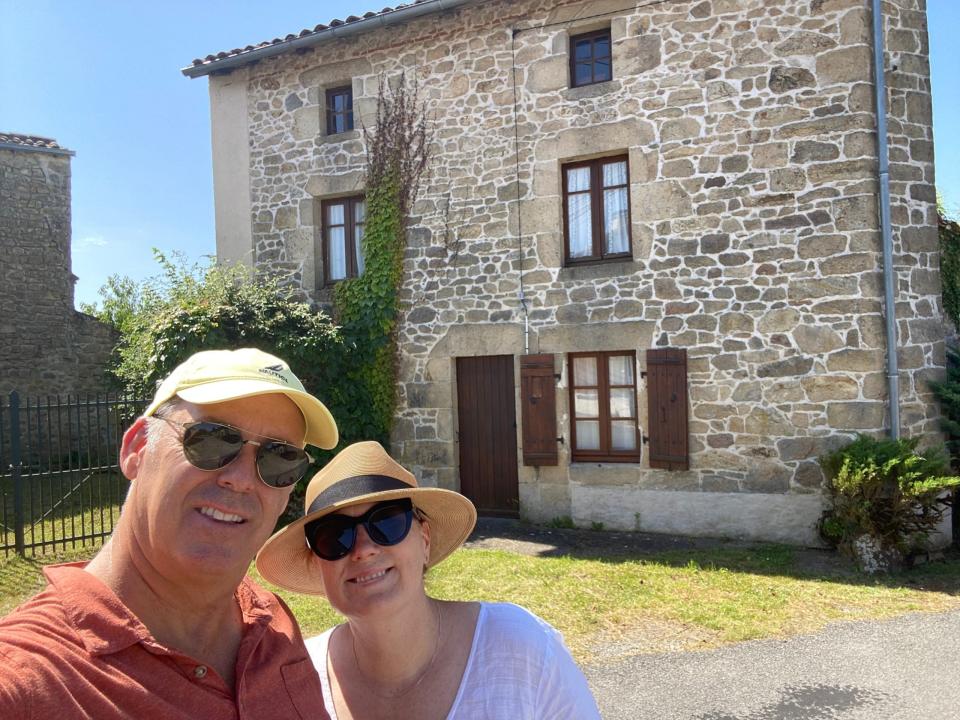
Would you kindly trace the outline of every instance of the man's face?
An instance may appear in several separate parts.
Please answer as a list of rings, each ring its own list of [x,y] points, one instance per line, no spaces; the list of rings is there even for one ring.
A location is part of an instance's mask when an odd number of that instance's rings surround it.
[[[232,583],[239,580],[286,506],[293,487],[278,489],[267,486],[260,479],[255,465],[257,445],[245,444],[239,456],[220,470],[203,471],[190,464],[182,452],[182,422],[215,421],[243,429],[243,439],[260,441],[267,437],[302,446],[304,419],[295,404],[283,395],[271,394],[210,405],[178,404],[161,418],[138,420],[125,435],[121,453],[121,467],[133,484],[123,511],[128,528],[143,560],[163,576],[187,578],[201,576],[206,580],[226,575]]]

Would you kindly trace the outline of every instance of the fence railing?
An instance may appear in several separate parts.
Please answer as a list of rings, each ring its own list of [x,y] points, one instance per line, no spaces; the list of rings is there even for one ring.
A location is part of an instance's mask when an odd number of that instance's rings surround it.
[[[147,402],[111,394],[23,397],[14,391],[6,398],[0,396],[0,552],[5,558],[13,553],[32,556],[101,542],[112,532],[128,483],[118,468],[118,454],[123,432],[142,411]]]

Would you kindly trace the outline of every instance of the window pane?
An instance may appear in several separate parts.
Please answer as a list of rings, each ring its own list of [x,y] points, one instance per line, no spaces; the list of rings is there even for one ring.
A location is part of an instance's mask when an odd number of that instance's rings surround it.
[[[593,45],[593,53],[595,58],[610,57],[610,40],[609,36],[595,38]]]
[[[345,227],[329,227],[328,234],[329,241],[328,252],[329,268],[328,273],[330,280],[338,280],[346,277],[345,231]]]
[[[344,204],[327,205],[327,226],[339,225],[343,225],[345,221],[344,212]]]
[[[592,41],[589,39],[585,39],[576,41],[574,46],[575,58],[577,60],[589,60],[592,55]]]
[[[346,119],[344,115],[339,114],[334,117],[334,127],[333,129],[334,133],[341,133],[347,131],[346,123]]]
[[[590,189],[590,167],[579,167],[567,170],[567,189],[568,193],[586,191]]]
[[[609,380],[611,385],[633,385],[634,381],[633,368],[633,356],[618,355],[609,357]]]
[[[333,96],[333,107],[336,112],[343,112],[346,108],[346,103],[347,99],[346,95],[342,94],[337,94]]]
[[[612,422],[611,431],[611,446],[613,450],[636,450],[636,432],[633,420],[629,421],[616,421]],[[578,436],[578,445],[579,443],[579,434]]]
[[[617,162],[604,163],[602,167],[603,186],[606,188],[627,184],[627,165],[626,161],[615,161]]]
[[[612,78],[611,72],[611,68],[609,60],[595,60],[593,67],[594,73],[593,82],[601,82],[609,80]]]
[[[569,252],[571,258],[592,256],[593,252],[592,219],[590,197],[589,193],[568,196],[568,220]]]
[[[578,62],[575,66],[575,72],[574,85],[590,84],[593,80],[592,69],[593,67],[593,63],[582,63]]]
[[[595,390],[577,390],[575,393],[575,415],[578,417],[585,417],[594,418],[599,417],[599,391]]]
[[[624,253],[629,251],[627,196],[626,188],[604,191],[604,213],[605,253]]]
[[[590,386],[596,386],[598,383],[597,366],[597,359],[594,357],[575,357],[573,360],[573,384],[575,387]]]
[[[634,413],[633,390],[628,388],[612,388],[610,391],[610,411],[611,417],[620,418],[630,418],[634,417]]]
[[[599,421],[576,421],[576,441],[577,449],[582,450],[600,450]]]

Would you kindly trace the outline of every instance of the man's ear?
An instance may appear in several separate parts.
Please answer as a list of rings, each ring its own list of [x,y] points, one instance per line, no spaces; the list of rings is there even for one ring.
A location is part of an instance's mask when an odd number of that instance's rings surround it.
[[[429,521],[423,518],[420,523],[423,542],[424,554],[424,562],[425,566],[428,561],[430,556],[431,538]]]
[[[137,477],[142,463],[143,453],[146,448],[148,439],[148,427],[146,418],[140,417],[127,429],[123,436],[119,457],[120,469],[129,480],[133,480]]]

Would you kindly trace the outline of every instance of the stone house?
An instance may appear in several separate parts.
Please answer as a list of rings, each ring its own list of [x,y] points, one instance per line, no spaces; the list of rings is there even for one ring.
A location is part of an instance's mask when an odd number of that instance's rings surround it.
[[[50,395],[106,391],[105,373],[115,339],[112,330],[94,318],[74,309],[74,276],[71,269],[71,157],[75,154],[50,138],[0,132],[0,250],[4,259],[0,265],[0,399],[14,389],[25,395]]]
[[[416,74],[435,129],[430,179],[416,204],[404,266],[399,406],[392,451],[426,483],[464,491],[484,511],[648,531],[747,537],[814,545],[823,500],[818,456],[856,431],[883,433],[889,426],[879,172],[870,0],[661,0],[657,2],[558,0],[420,0],[409,5],[336,21],[279,39],[198,59],[183,73],[210,78],[218,258],[285,274],[311,300],[325,306],[335,281],[362,271],[364,143],[360,124],[372,122],[380,77]],[[900,425],[906,435],[936,431],[938,412],[924,381],[944,367],[925,0],[883,2],[893,240]]]

